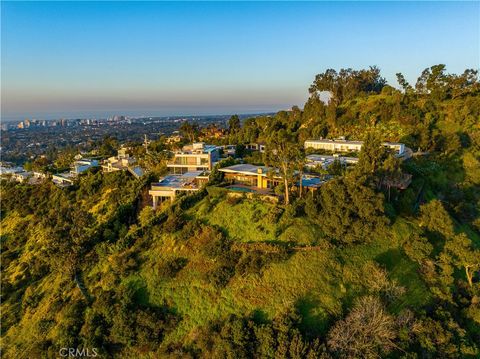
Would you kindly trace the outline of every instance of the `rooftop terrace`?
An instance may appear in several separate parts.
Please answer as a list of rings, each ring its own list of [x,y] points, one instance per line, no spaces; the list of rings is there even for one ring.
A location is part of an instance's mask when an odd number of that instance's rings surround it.
[[[190,189],[188,188],[195,189],[199,187],[194,183],[197,178],[201,177],[208,178],[207,174],[203,171],[192,171],[186,173],[182,175],[170,175],[163,177],[160,181],[156,183],[152,183],[152,190],[159,189]]]

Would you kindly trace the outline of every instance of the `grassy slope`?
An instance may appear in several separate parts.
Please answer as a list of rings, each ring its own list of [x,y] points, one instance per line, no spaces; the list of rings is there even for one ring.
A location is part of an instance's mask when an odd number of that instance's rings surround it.
[[[218,203],[213,202],[213,209],[212,204],[206,205],[205,201],[200,202],[189,211],[190,215],[198,217],[212,225],[220,226],[230,238],[244,242],[259,241],[270,241],[275,239],[275,234],[278,224],[270,222],[267,214],[272,210],[273,205],[266,204],[259,201],[251,200],[245,200],[233,206],[226,201],[221,201]],[[258,213],[255,216],[254,212]]]
[[[427,303],[430,295],[418,276],[416,266],[400,251],[399,240],[408,233],[408,223],[397,223],[393,229],[393,236],[367,244],[343,250],[329,249],[327,245],[321,250],[297,251],[288,260],[269,265],[262,273],[243,276],[235,276],[225,288],[218,290],[201,278],[210,264],[199,253],[176,242],[173,235],[163,235],[146,255],[140,273],[129,278],[142,288],[150,303],[159,304],[165,300],[172,305],[184,319],[167,340],[188,340],[194,337],[196,327],[232,313],[244,315],[254,312],[269,319],[295,305],[304,316],[304,329],[311,333],[324,334],[329,322],[342,313],[344,308],[358,295],[367,292],[367,286],[364,282],[369,261],[375,261],[383,265],[390,273],[390,279],[394,279],[407,288],[407,293],[392,304],[392,311],[398,311],[409,306],[413,307]],[[201,210],[206,204],[204,199],[188,212],[207,223],[217,225],[225,229],[229,236],[239,241],[257,241],[288,240],[296,234],[303,241],[313,243],[318,242],[316,230],[302,219],[275,238],[276,223],[268,223],[267,213],[272,209],[271,205],[251,200],[245,200],[233,207],[225,201],[218,202],[209,212]],[[155,274],[155,268],[164,257],[182,256],[189,258],[189,264],[172,280],[159,280],[159,276]],[[257,209],[263,214],[255,224],[251,222],[251,212]]]
[[[289,223],[272,223],[268,215],[273,209],[273,205],[254,200],[245,200],[232,206],[225,200],[219,200],[213,204],[204,199],[188,211],[187,215],[221,227],[232,239],[242,242],[260,241],[271,242],[288,242],[295,240],[299,243],[316,245],[317,249],[306,251],[297,251],[286,260],[268,265],[261,273],[242,276],[236,274],[225,288],[219,290],[205,280],[204,275],[214,265],[196,247],[178,239],[176,234],[163,233],[157,226],[149,234],[150,248],[140,252],[140,269],[122,280],[138,287],[138,301],[160,306],[164,301],[174,308],[182,318],[176,329],[168,335],[167,342],[182,341],[188,342],[194,338],[198,326],[206,325],[209,321],[222,318],[231,313],[246,315],[253,313],[259,316],[270,319],[295,305],[304,316],[303,328],[309,334],[324,335],[330,322],[342,314],[356,296],[367,293],[367,285],[364,281],[370,260],[380,263],[389,271],[391,279],[395,279],[407,288],[407,293],[393,303],[391,309],[395,311],[424,304],[429,301],[429,294],[416,272],[417,268],[400,250],[399,241],[410,232],[409,223],[401,222],[394,225],[391,237],[346,249],[333,249],[321,240],[320,230],[305,219],[295,219]],[[62,302],[81,299],[81,294],[72,282],[62,282],[60,274],[52,273],[33,286],[32,291],[38,298],[38,305],[34,311],[23,313],[21,322],[7,334],[9,341],[35,342],[38,337],[48,338],[55,335],[55,331],[49,331],[45,318],[62,318]],[[84,274],[85,285],[92,294],[98,286],[110,290],[112,285],[109,279],[113,269],[109,256],[102,258]],[[163,279],[157,269],[167,258],[188,257],[188,265],[173,279]],[[27,263],[31,246],[35,251],[41,246],[39,233],[33,232],[19,259],[4,275],[9,276],[20,276],[21,263]],[[12,214],[2,220],[3,234],[7,236],[29,221]],[[13,308],[14,303],[2,303],[2,312],[19,311],[20,307]],[[91,206],[98,210],[104,198]],[[29,226],[30,231],[40,231],[34,226]]]

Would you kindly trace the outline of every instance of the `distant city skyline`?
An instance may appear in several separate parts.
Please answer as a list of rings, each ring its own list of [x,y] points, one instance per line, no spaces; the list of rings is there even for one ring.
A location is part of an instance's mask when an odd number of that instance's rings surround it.
[[[91,112],[91,111],[64,114],[65,113],[53,113],[46,115],[36,115],[28,116],[20,115],[16,117],[12,116],[8,118],[2,118],[2,121],[8,123],[18,123],[26,120],[49,121],[61,120],[94,119],[101,119],[105,120],[115,116],[124,116],[131,119],[134,118],[173,118],[210,117],[222,116],[241,115],[258,115],[271,114],[283,110],[290,110],[290,108],[280,108],[273,111],[243,111],[209,112],[207,111],[203,112],[200,110],[190,113],[187,112],[183,113],[178,112],[166,113],[159,111],[145,112],[141,113],[138,111],[103,111]]]
[[[114,115],[141,116],[203,115],[270,112],[289,108],[294,105],[302,107],[308,96],[308,88],[315,76],[329,68],[365,68],[371,65],[378,66],[390,85],[397,86],[394,74],[401,71],[412,84],[424,68],[440,63],[446,64],[448,73],[461,73],[467,68],[479,69],[480,47],[480,4],[476,2],[335,2],[260,2],[2,2],[1,7],[1,106],[2,120],[104,117]]]

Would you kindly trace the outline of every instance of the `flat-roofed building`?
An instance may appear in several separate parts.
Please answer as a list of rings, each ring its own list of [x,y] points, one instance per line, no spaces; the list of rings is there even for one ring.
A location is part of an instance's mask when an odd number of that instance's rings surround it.
[[[91,168],[100,166],[98,160],[94,159],[83,158],[78,160],[75,160],[72,166],[72,171],[76,174],[80,174],[90,169]]]
[[[323,168],[323,169],[327,169],[336,160],[340,161],[340,163],[345,164],[356,164],[359,159],[355,157],[351,157],[339,156],[338,154],[330,155],[323,155],[313,154],[306,156],[306,167],[313,168],[319,166]]]
[[[273,169],[265,166],[258,166],[250,164],[238,164],[218,169],[219,171],[224,173],[224,177],[225,179],[235,183],[260,188],[273,188],[280,183],[281,179],[279,176],[271,173]],[[270,172],[269,176],[266,175]]]
[[[382,144],[386,147],[387,147],[393,150],[400,156],[404,155],[405,151],[405,146],[403,143],[391,142],[383,142]]]
[[[278,172],[278,170],[270,167],[262,166],[258,166],[250,164],[238,164],[236,165],[230,166],[219,169],[219,171],[223,172],[225,180],[229,181],[233,184],[238,184],[251,187],[254,187],[258,189],[272,189],[282,183],[282,179]],[[297,173],[295,184],[296,188],[300,186],[300,180],[303,187],[313,190],[316,190],[319,186],[325,182],[325,180],[319,176],[307,175],[303,175],[301,179],[300,179]]]
[[[321,139],[317,140],[306,140],[304,144],[305,150],[310,148],[320,150],[324,150],[334,152],[360,152],[363,145],[363,141],[351,141],[340,139],[336,140],[326,139]],[[388,142],[383,142],[382,144],[387,147],[392,149],[399,155],[403,155],[406,146],[402,143]]]
[[[73,185],[75,180],[77,177],[75,173],[71,172],[67,172],[63,173],[60,173],[52,175],[52,180],[54,184],[60,187],[67,187]]]
[[[173,159],[167,162],[167,168],[169,168],[170,172],[174,174],[182,174],[187,172],[212,170],[213,166],[219,159],[219,148],[214,145],[207,145],[202,142],[198,142],[183,147],[182,150],[174,153]]]
[[[102,172],[108,172],[127,171],[137,178],[143,176],[144,172],[141,167],[136,165],[137,161],[134,156],[133,158],[127,153],[128,149],[124,147],[118,150],[117,156],[110,157],[102,163]]]
[[[152,183],[149,193],[153,200],[153,208],[156,209],[158,203],[167,199],[173,202],[178,192],[193,192],[198,191],[208,182],[209,178],[207,174],[203,171],[191,171],[193,172],[188,172],[181,175],[170,175],[163,177],[156,183]]]
[[[123,158],[111,157],[109,158],[103,162],[102,167],[103,172],[113,172],[127,170],[129,166],[132,166],[135,162],[136,161],[132,158]]]

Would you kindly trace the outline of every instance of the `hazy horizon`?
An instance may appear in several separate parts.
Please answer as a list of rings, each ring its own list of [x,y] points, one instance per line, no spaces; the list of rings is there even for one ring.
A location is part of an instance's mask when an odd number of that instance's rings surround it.
[[[147,118],[184,117],[195,117],[197,116],[202,117],[213,116],[250,115],[274,113],[283,110],[288,110],[286,109],[277,109],[279,110],[266,111],[221,112],[213,113],[212,112],[178,113],[147,112],[141,113],[133,111],[111,111],[89,112],[73,113],[65,117],[62,113],[58,114],[53,113],[51,114],[24,116],[20,115],[17,117],[2,118],[2,121],[7,122],[15,122],[27,119],[32,120],[48,120],[46,121],[64,119],[106,119],[113,116],[126,116],[130,118]]]
[[[376,64],[391,85],[396,86],[395,73],[400,71],[413,83],[425,67],[444,62],[449,73],[461,73],[467,68],[479,68],[479,3],[426,2],[422,3],[370,2],[307,3],[201,2],[2,2],[2,55],[2,107],[1,112],[3,120],[20,120],[25,118],[104,117],[115,114],[161,116],[273,112],[296,105],[302,108],[308,97],[308,88],[317,74],[329,68],[364,68]]]

